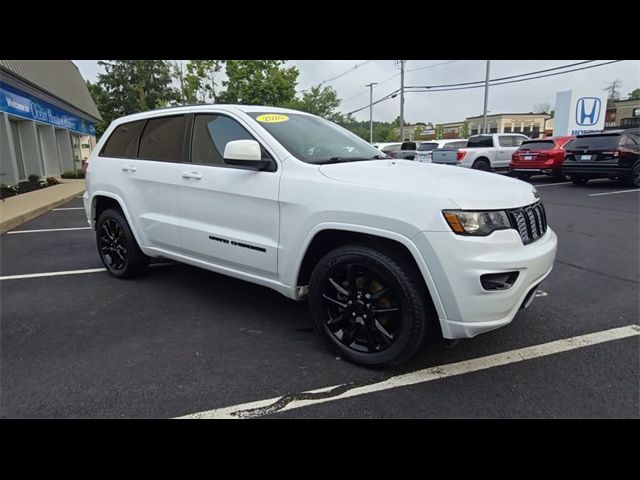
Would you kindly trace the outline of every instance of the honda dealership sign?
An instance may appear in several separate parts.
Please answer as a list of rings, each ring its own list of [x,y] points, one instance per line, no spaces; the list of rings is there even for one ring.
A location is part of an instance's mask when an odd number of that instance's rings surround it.
[[[556,97],[555,118],[555,123],[553,131],[553,136],[575,135],[588,132],[604,130],[604,126],[606,110],[606,93],[585,93],[574,91],[565,91],[563,92],[558,92]]]

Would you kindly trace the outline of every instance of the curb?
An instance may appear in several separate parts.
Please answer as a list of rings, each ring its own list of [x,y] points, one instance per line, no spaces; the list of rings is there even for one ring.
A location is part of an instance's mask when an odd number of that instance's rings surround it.
[[[39,207],[19,216],[0,222],[0,234],[3,234],[10,230],[39,216],[46,212],[83,194],[85,190],[83,189],[82,191],[66,195],[66,196]]]

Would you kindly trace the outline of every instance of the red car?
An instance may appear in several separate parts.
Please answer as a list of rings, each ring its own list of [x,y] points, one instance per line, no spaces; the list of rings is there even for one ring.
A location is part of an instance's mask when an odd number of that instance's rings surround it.
[[[512,155],[512,160],[510,164],[509,170],[512,175],[515,175],[522,180],[526,180],[533,175],[551,175],[563,180],[567,179],[562,172],[562,166],[565,156],[565,146],[576,136],[563,136],[561,137],[550,137],[535,139],[524,141],[516,151]]]

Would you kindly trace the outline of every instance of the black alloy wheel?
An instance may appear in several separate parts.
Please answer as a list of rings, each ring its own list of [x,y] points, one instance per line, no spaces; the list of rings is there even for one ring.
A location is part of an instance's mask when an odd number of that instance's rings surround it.
[[[99,255],[105,267],[110,274],[119,278],[129,278],[143,273],[149,262],[149,258],[141,251],[125,218],[121,211],[114,209],[108,209],[101,213],[96,226],[96,238]]]
[[[335,352],[351,362],[368,367],[385,367],[402,363],[416,352],[425,339],[429,318],[427,311],[428,293],[416,267],[382,250],[362,244],[351,244],[337,248],[323,257],[315,267],[309,283],[309,307],[315,329]]]
[[[632,178],[631,182],[633,186],[638,187],[640,187],[640,160],[638,160],[634,165],[632,174]]]
[[[339,264],[326,275],[322,297],[327,309],[326,324],[329,330],[344,346],[359,352],[379,352],[389,347],[399,335],[402,325],[401,321],[402,311],[398,297],[398,294],[382,274],[367,266],[353,263]]]

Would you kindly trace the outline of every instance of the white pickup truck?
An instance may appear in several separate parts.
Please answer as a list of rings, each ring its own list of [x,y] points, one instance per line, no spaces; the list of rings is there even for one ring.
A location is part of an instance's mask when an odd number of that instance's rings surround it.
[[[527,136],[520,134],[482,134],[469,137],[466,148],[450,149],[445,148],[443,149],[434,150],[432,154],[432,162],[441,164],[458,165],[464,167],[487,171],[508,169],[513,153],[525,140],[530,140]]]

